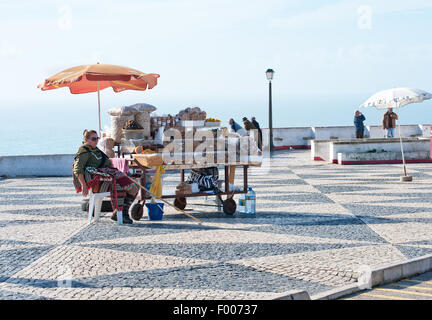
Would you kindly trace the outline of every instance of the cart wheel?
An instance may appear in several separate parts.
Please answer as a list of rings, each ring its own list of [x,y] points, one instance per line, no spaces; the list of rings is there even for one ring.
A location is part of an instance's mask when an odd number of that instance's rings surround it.
[[[223,211],[228,215],[233,215],[236,211],[236,203],[231,197],[223,202]]]
[[[130,214],[132,218],[132,219],[137,221],[141,219],[143,215],[143,210],[144,202],[142,205],[139,203],[134,203],[130,209]]]
[[[186,199],[187,198],[176,198],[174,201],[174,206],[181,210],[184,210],[187,204]]]

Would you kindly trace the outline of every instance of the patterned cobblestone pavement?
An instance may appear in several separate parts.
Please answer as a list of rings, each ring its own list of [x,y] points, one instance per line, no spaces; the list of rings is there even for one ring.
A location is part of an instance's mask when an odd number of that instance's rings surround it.
[[[295,289],[307,290],[311,295],[356,281],[363,266],[377,267],[383,264],[398,262],[432,253],[432,192],[430,188],[432,180],[432,168],[430,164],[408,164],[408,170],[415,180],[410,183],[398,182],[402,171],[401,165],[341,166],[311,161],[309,151],[278,152],[263,168],[250,168],[250,184],[257,193],[257,215],[238,214],[228,216],[214,208],[197,205],[212,200],[198,199],[189,201],[190,213],[203,221],[202,225],[167,207],[162,221],[149,221],[146,217],[130,226],[119,226],[110,220],[108,212],[97,224],[87,225],[87,215],[80,209],[81,195],[75,194],[70,177],[5,179],[0,181],[0,299],[271,299],[282,292]],[[179,178],[168,174],[163,183],[168,188],[174,188]],[[240,184],[242,177],[240,170],[236,179]]]

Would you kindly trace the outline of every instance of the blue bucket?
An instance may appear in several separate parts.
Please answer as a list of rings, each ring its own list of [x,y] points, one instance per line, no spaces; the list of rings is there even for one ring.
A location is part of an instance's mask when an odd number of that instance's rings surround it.
[[[148,213],[148,216],[149,220],[162,220],[163,215],[163,211],[164,203],[147,203],[144,205],[146,205]]]

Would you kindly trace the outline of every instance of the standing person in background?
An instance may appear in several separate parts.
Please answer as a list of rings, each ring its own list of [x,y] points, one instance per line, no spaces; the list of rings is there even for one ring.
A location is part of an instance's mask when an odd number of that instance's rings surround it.
[[[364,115],[360,112],[358,110],[356,111],[355,112],[354,122],[356,133],[356,138],[363,138],[364,136],[364,126],[363,121],[367,120],[366,119]]]
[[[259,134],[259,138],[261,142],[262,145],[262,131],[258,122],[257,122],[255,117],[251,117],[251,121],[254,126],[258,129]]]
[[[240,135],[240,136],[244,136],[247,135],[247,132],[237,123],[231,118],[228,123],[229,123],[231,130],[231,132],[234,132]]]
[[[261,151],[262,147],[262,145],[258,130],[258,128],[251,122],[245,117],[241,120],[243,120],[244,127],[246,131],[248,131],[255,130],[254,134],[256,134],[254,138],[257,143],[258,147]]]
[[[382,125],[386,132],[385,135],[386,138],[394,138],[394,129],[396,126],[396,120],[398,120],[398,114],[394,113],[392,108],[389,108],[387,112],[383,115]]]
[[[248,131],[253,130],[257,130],[257,129],[245,116],[242,120],[244,125],[245,130]]]

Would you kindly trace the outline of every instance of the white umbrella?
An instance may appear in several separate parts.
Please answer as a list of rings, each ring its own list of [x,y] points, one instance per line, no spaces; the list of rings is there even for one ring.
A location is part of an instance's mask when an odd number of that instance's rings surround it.
[[[374,107],[377,109],[400,108],[409,104],[416,103],[420,103],[426,100],[432,99],[432,94],[423,90],[419,89],[403,88],[395,88],[393,89],[385,90],[377,93],[370,98],[364,103],[359,107]],[[400,140],[404,170],[405,177],[407,177],[406,167],[404,154],[401,134],[400,125],[400,120],[398,124]]]

